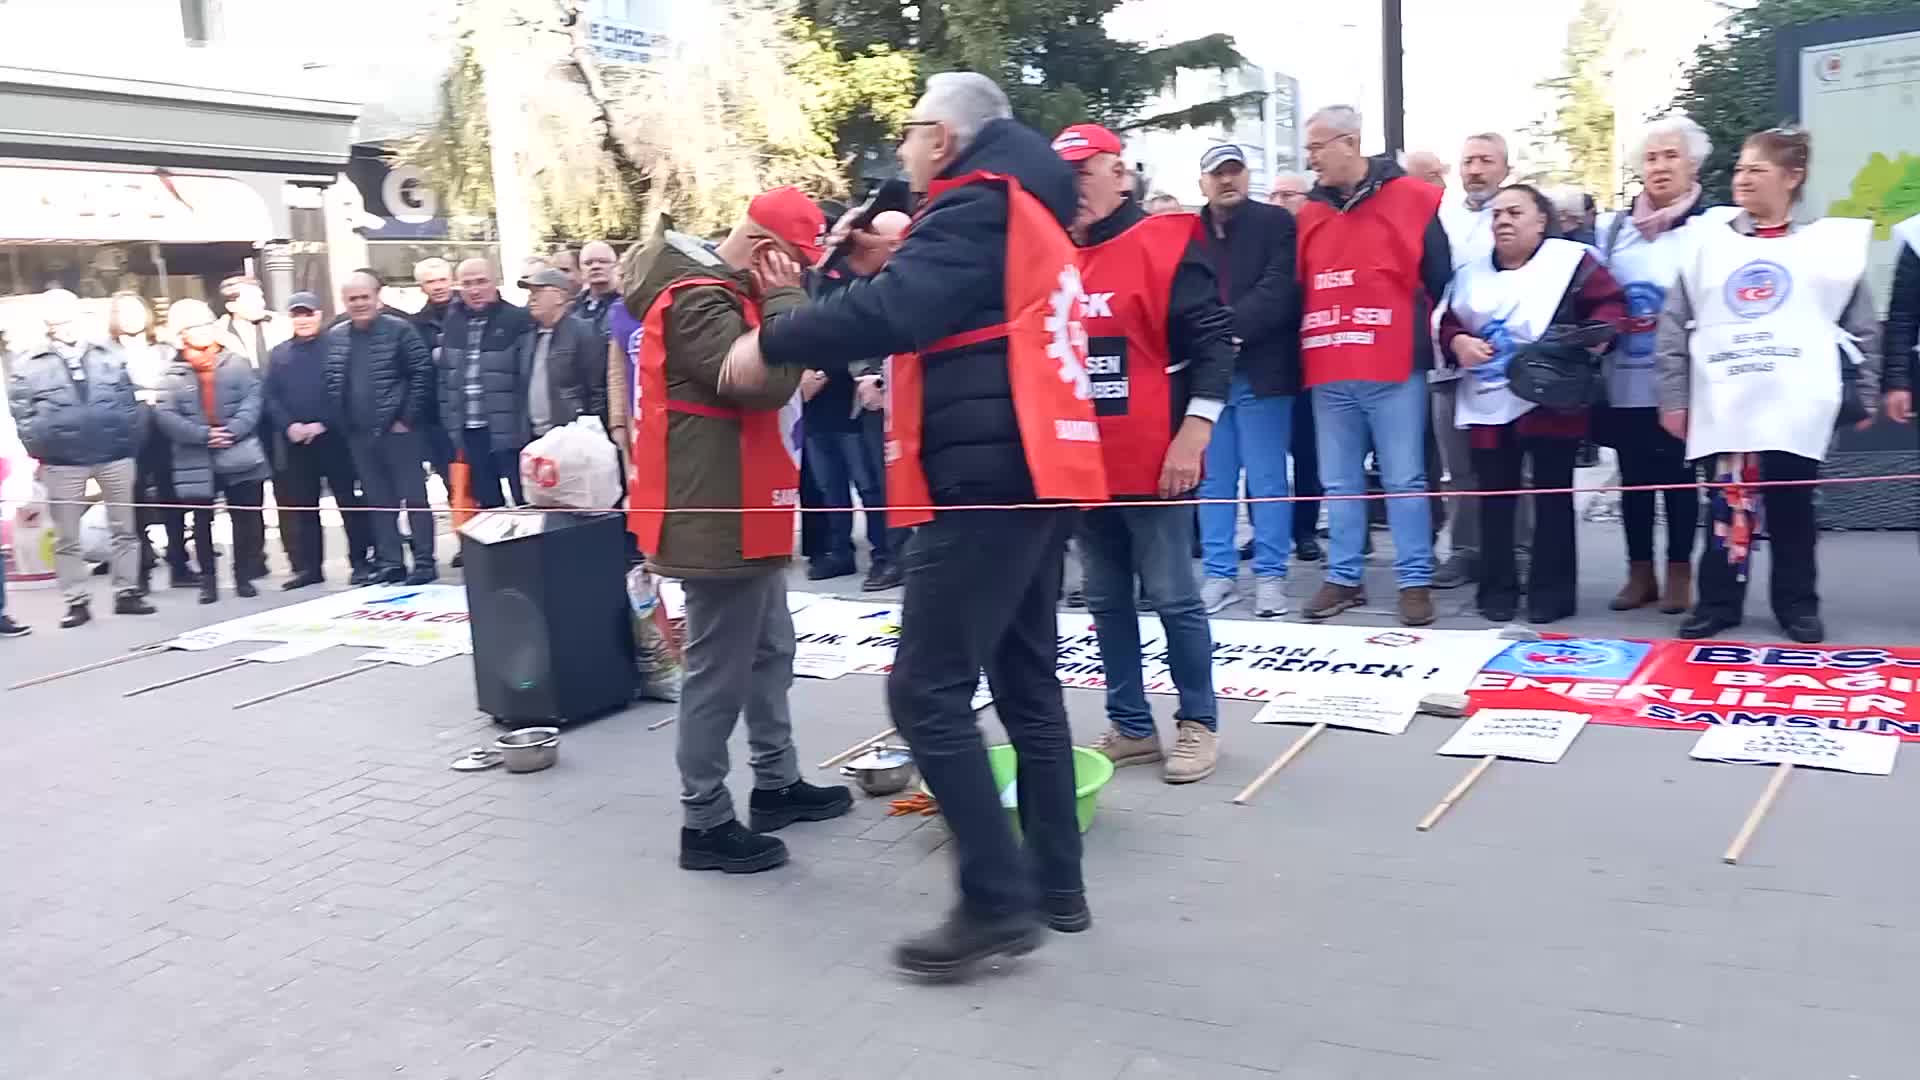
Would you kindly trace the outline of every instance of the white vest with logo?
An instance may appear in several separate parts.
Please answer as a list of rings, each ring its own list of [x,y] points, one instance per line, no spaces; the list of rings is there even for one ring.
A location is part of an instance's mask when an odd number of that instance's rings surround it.
[[[1831,440],[1843,390],[1839,363],[1860,361],[1858,351],[1839,323],[1866,269],[1872,221],[1828,217],[1775,239],[1746,236],[1729,229],[1712,231],[1697,247],[1682,276],[1696,316],[1690,339],[1690,409],[1686,456],[1694,460],[1718,453],[1778,451],[1823,461]]]
[[[1546,239],[1525,265],[1512,270],[1499,270],[1490,254],[1458,270],[1452,285],[1451,311],[1469,332],[1494,346],[1494,357],[1477,367],[1464,369],[1456,398],[1455,427],[1504,425],[1536,408],[1535,404],[1511,392],[1507,369],[1521,346],[1535,341],[1548,329],[1572,278],[1589,249],[1583,244],[1561,239]]]
[[[1457,273],[1463,266],[1477,259],[1491,258],[1492,249],[1491,200],[1478,211],[1467,208],[1463,197],[1455,198],[1450,195],[1439,208],[1438,217],[1448,237],[1452,269]],[[1440,355],[1438,331],[1441,314],[1449,305],[1451,294],[1451,282],[1448,290],[1434,307],[1430,319],[1430,330],[1436,356]],[[1428,373],[1429,381],[1439,383],[1459,379],[1460,371],[1443,363],[1436,362]]]
[[[1601,258],[1624,291],[1629,315],[1623,332],[1607,358],[1607,401],[1615,408],[1645,408],[1658,406],[1655,355],[1658,320],[1668,292],[1699,241],[1710,229],[1723,228],[1739,213],[1734,207],[1710,207],[1649,242],[1632,223],[1630,211],[1622,211],[1602,216],[1596,229]]]

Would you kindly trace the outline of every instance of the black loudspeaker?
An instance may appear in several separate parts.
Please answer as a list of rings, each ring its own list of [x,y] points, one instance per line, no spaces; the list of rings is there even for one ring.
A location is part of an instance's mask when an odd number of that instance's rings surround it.
[[[630,610],[625,590],[626,542],[622,515],[549,512],[543,514],[483,515],[462,529],[462,547],[478,706],[499,723],[514,726],[578,721],[627,706],[637,686]]]

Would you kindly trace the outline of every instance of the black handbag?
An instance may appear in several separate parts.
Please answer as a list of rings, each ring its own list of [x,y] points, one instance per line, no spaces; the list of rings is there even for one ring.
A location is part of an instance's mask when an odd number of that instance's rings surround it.
[[[1596,349],[1609,343],[1615,335],[1614,327],[1606,322],[1592,321],[1573,324],[1553,324],[1539,339],[1520,347],[1509,364],[1508,375],[1512,392],[1519,397],[1551,410],[1572,411],[1599,403],[1604,390],[1601,356]]]

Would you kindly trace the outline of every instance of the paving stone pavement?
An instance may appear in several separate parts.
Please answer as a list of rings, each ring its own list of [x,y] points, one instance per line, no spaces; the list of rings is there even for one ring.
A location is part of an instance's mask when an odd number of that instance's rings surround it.
[[[678,871],[673,729],[645,730],[672,707],[652,704],[568,730],[557,768],[528,776],[451,773],[447,761],[494,730],[475,710],[468,663],[384,669],[245,711],[231,703],[350,665],[345,649],[278,665],[255,665],[128,700],[124,690],[211,665],[247,647],[204,654],[170,653],[0,697],[0,1079],[265,1080],[296,1077],[552,1078],[1282,1080],[1908,1080],[1915,1075],[1914,1001],[1920,997],[1920,936],[1910,822],[1920,819],[1920,792],[1909,779],[1797,773],[1740,867],[1717,858],[1767,779],[1764,770],[1690,762],[1684,734],[1594,727],[1557,767],[1503,762],[1429,835],[1411,828],[1467,766],[1432,754],[1454,724],[1424,717],[1402,738],[1332,731],[1245,808],[1227,801],[1298,733],[1251,725],[1252,704],[1223,702],[1224,760],[1209,782],[1168,788],[1151,769],[1124,769],[1107,790],[1086,851],[1095,927],[964,986],[920,986],[889,973],[886,946],[937,917],[951,900],[950,853],[937,820],[885,818],[883,801],[863,799],[848,819],[787,829],[791,865],[746,879]],[[161,595],[162,614],[59,632],[51,593],[14,593],[11,609],[39,632],[0,644],[0,683],[104,657],[159,637],[289,599],[272,589],[263,598],[200,609],[185,592]],[[1912,537],[1825,537],[1831,616],[1889,640],[1912,640],[1885,576],[1906,577]],[[878,678],[797,685],[795,723],[809,764],[888,725]],[[1604,538],[1595,539],[1582,603],[1597,612],[1616,583]],[[1075,690],[1068,703],[1083,742],[1103,726],[1099,696]],[[1665,621],[1642,615],[1584,618],[1571,628],[1603,633]],[[1837,568],[1888,566],[1871,582]]]

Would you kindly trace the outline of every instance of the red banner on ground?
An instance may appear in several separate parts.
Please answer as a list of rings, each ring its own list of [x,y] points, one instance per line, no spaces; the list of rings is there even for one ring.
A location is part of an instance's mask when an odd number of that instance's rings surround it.
[[[1920,648],[1776,645],[1706,642],[1566,639],[1516,643],[1484,667],[1469,689],[1472,708],[1572,710],[1591,714],[1595,723],[1699,731],[1711,725],[1847,730],[1892,735],[1920,742]]]

